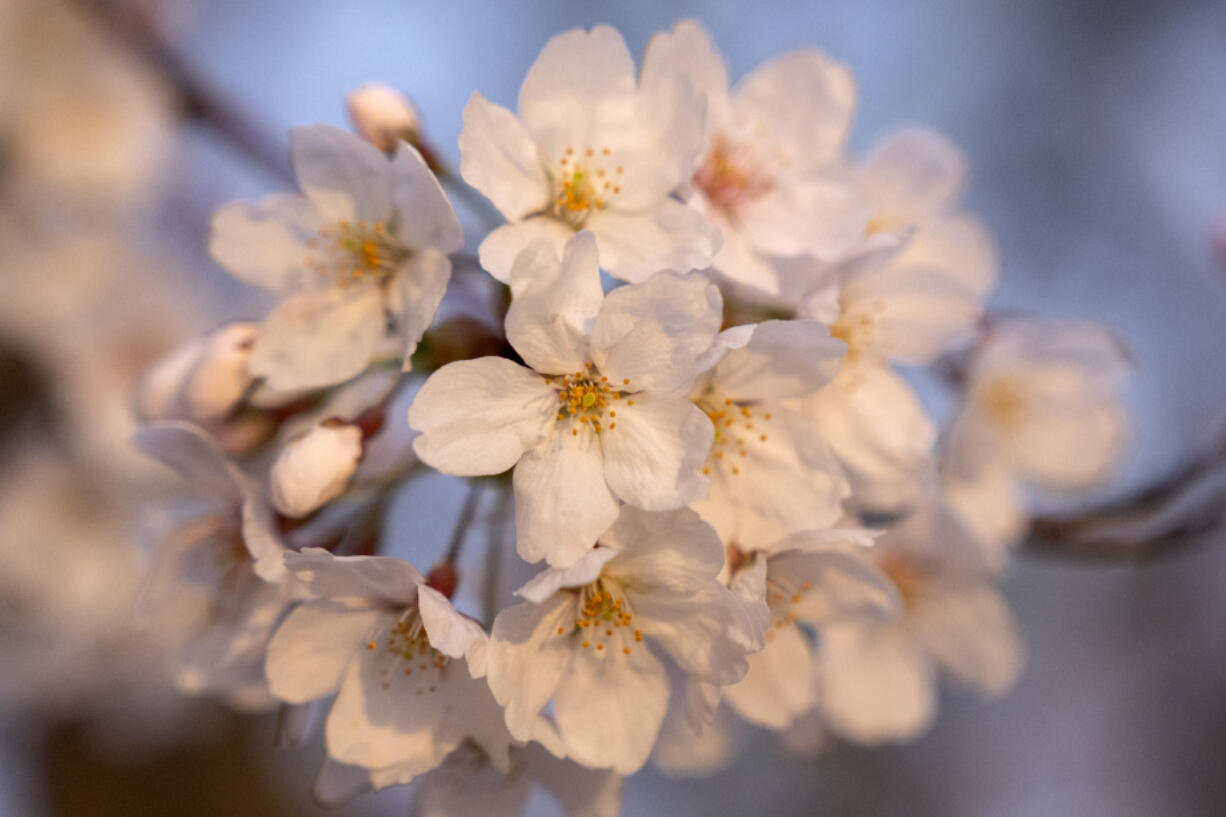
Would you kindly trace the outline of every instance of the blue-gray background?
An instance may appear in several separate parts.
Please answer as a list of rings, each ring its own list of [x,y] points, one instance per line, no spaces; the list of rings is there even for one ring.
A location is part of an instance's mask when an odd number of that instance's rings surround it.
[[[462,107],[474,89],[499,102],[513,104],[519,83],[544,41],[564,28],[610,22],[640,55],[651,33],[687,16],[702,20],[725,55],[733,78],[783,50],[816,46],[852,67],[860,92],[852,149],[897,125],[922,123],[944,132],[965,149],[974,172],[968,204],[988,220],[998,237],[1004,265],[992,308],[1098,319],[1114,326],[1132,350],[1138,371],[1128,399],[1136,417],[1134,446],[1116,491],[1162,474],[1198,448],[1226,413],[1226,271],[1211,250],[1212,225],[1226,213],[1226,4],[1216,0],[1170,2],[1042,0],[1024,2],[827,0],[823,2],[407,2],[303,2],[299,0],[180,0],[170,3],[173,45],[223,95],[242,108],[273,142],[296,123],[344,123],[343,94],[372,79],[405,89],[421,109],[430,138],[453,160]],[[626,785],[626,815],[771,814],[1091,815],[1222,814],[1226,793],[1226,540],[1150,566],[1105,566],[1020,558],[1006,587],[1031,646],[1031,662],[1015,692],[990,704],[950,695],[931,735],[901,748],[866,750],[841,747],[813,763],[787,760],[758,740],[732,769],[712,780],[671,782],[647,770]],[[273,188],[278,184],[203,130],[186,135],[174,194],[202,215],[224,200]],[[313,760],[304,752],[269,759],[290,788],[305,788]],[[403,794],[352,805],[345,814],[401,810]],[[417,519],[418,531],[444,536],[450,519]]]

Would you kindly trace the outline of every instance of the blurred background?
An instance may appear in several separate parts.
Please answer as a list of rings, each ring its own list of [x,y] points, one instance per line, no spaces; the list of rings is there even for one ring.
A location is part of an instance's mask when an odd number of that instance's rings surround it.
[[[216,704],[178,699],[157,676],[154,657],[125,628],[150,530],[141,506],[164,489],[157,473],[129,450],[128,393],[142,369],[175,345],[230,318],[258,318],[268,303],[231,281],[204,253],[208,219],[218,204],[286,187],[285,130],[300,123],[345,123],[343,95],[368,80],[406,91],[422,113],[427,138],[454,164],[461,109],[474,89],[511,106],[523,75],[548,37],[569,27],[613,23],[640,56],[652,32],[688,16],[704,22],[736,77],[788,48],[818,47],[853,68],[860,98],[852,151],[899,124],[930,125],[962,145],[974,170],[969,202],[998,235],[1004,267],[991,309],[1104,321],[1127,343],[1137,368],[1128,398],[1135,422],[1133,445],[1118,480],[1088,504],[1128,493],[1174,471],[1209,445],[1226,420],[1226,5],[1218,0],[1134,0],[733,2],[470,2],[251,0],[0,0],[0,610],[0,815],[309,815],[319,813],[307,794],[321,751],[274,749],[275,718],[234,716]],[[625,815],[769,814],[1082,815],[1222,814],[1226,789],[1226,536],[1218,529],[1153,562],[1113,563],[1021,554],[1005,587],[1030,644],[1030,664],[1014,693],[991,705],[953,694],[931,734],[904,747],[871,750],[834,746],[817,760],[790,760],[767,739],[755,739],[733,769],[706,781],[675,781],[645,770],[626,784]],[[420,538],[444,537],[457,501],[446,481],[433,485],[445,514],[415,521]],[[358,800],[336,814],[403,814],[408,794],[394,791]],[[533,801],[531,814],[553,814],[548,803]]]

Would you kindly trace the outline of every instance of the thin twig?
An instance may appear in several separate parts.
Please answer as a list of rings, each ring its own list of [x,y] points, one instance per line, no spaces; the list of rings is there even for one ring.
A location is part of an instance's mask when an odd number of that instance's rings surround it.
[[[459,514],[443,561],[451,565],[455,565],[472,522],[484,486],[482,480],[470,480],[468,490]]]

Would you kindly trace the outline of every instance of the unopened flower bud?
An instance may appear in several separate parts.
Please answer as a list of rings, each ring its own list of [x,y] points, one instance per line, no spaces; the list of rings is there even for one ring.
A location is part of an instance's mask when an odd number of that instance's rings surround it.
[[[366,140],[385,152],[392,152],[401,139],[413,142],[421,122],[414,106],[399,92],[386,85],[372,83],[364,85],[349,93],[346,99],[349,115],[359,134]]]
[[[198,363],[186,382],[183,397],[184,406],[189,419],[204,422],[220,419],[229,413],[248,390],[254,380],[247,366],[258,329],[254,324],[238,323],[223,327],[207,339]]]
[[[205,338],[199,338],[158,360],[144,376],[135,391],[135,414],[144,422],[178,418],[182,414],[181,398],[185,384],[199,361],[207,342]]]
[[[277,456],[270,473],[272,502],[280,513],[296,518],[307,515],[344,492],[362,454],[362,431],[355,425],[326,422],[315,426],[304,434],[289,441]]]

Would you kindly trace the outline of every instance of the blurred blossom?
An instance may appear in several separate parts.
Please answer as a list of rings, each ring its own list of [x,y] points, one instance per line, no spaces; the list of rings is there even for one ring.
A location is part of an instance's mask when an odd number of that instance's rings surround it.
[[[65,212],[86,211],[92,216],[121,217],[149,200],[170,153],[173,124],[170,98],[156,76],[58,0],[5,0],[9,9],[0,19],[8,39],[5,76],[12,86],[0,90],[8,102],[0,113],[0,143],[5,146],[12,184],[30,201]]]

